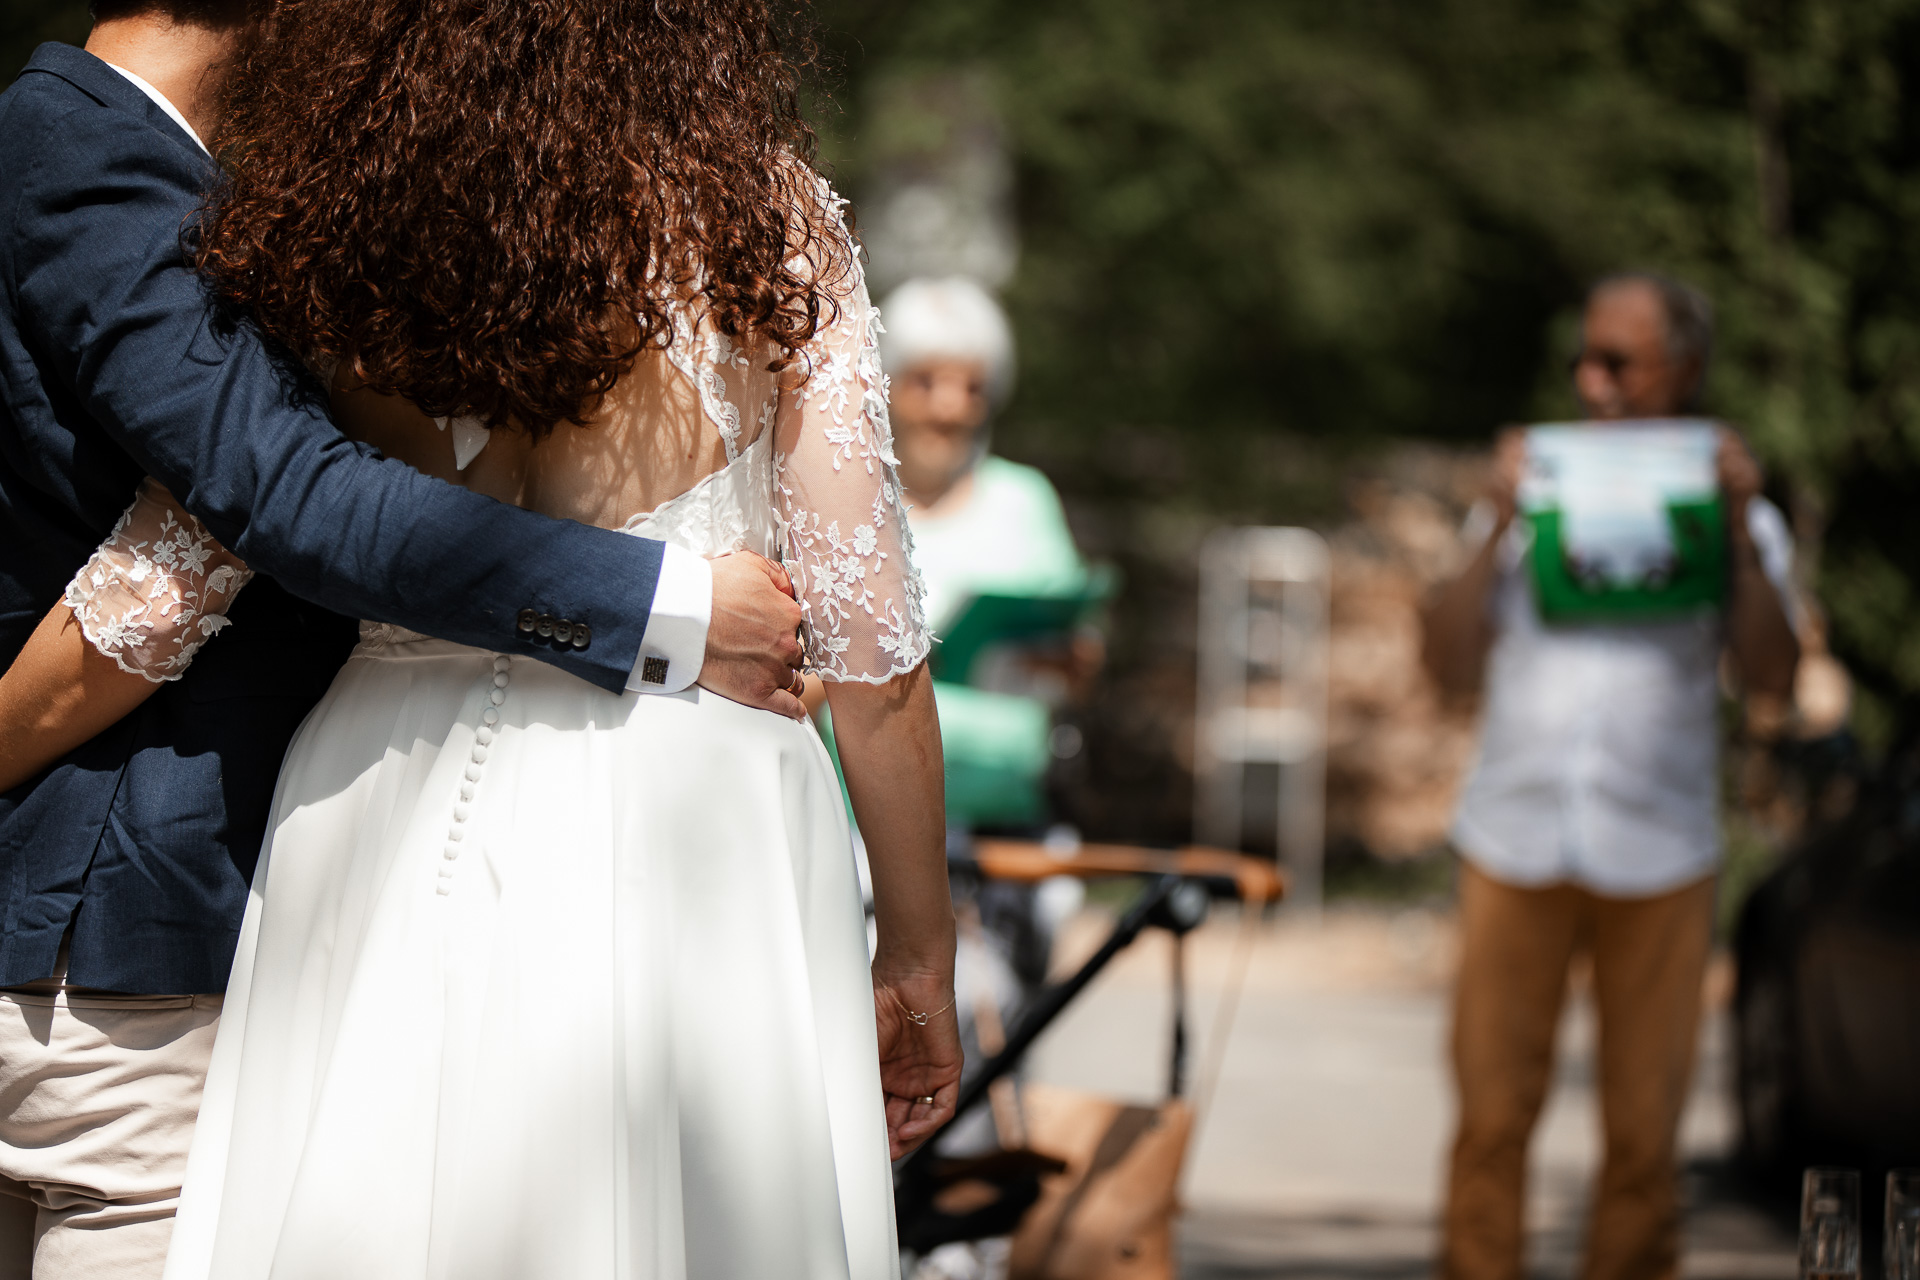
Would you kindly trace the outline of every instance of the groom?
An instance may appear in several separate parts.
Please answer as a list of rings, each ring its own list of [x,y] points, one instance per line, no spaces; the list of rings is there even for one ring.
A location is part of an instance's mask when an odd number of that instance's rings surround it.
[[[230,630],[134,713],[0,799],[0,1277],[155,1277],[161,1269],[211,1042],[281,757],[294,731],[354,643],[353,617],[387,621],[476,647],[545,660],[605,689],[674,692],[694,682],[739,701],[789,713],[799,611],[779,568],[748,554],[708,563],[673,547],[523,512],[425,477],[344,438],[255,333],[214,327],[180,237],[217,171],[203,147],[222,69],[243,31],[250,0],[96,0],[87,51],[46,44],[0,101],[0,664],[8,663],[150,473],[260,575],[232,608]],[[571,620],[569,644],[555,643],[542,617]]]

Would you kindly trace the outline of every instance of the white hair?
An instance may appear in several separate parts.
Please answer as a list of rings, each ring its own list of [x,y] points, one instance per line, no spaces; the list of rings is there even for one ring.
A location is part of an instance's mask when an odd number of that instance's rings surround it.
[[[980,360],[987,368],[990,399],[998,406],[1011,394],[1014,375],[1014,349],[1011,328],[1001,307],[983,287],[964,276],[912,279],[897,287],[880,306],[883,331],[879,341],[883,369],[897,377],[915,364],[928,359]]]

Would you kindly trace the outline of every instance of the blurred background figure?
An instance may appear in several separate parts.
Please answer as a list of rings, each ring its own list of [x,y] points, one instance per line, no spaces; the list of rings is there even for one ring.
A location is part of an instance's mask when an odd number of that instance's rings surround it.
[[[954,621],[957,610],[976,594],[1053,595],[1077,591],[1086,574],[1054,486],[1040,470],[990,454],[990,420],[1011,394],[1015,371],[1013,333],[1001,308],[980,284],[959,276],[913,279],[898,287],[883,303],[882,361],[891,382],[890,408],[901,481],[907,493],[917,561],[926,584],[928,617],[937,630]]]
[[[1049,823],[1045,776],[1071,735],[1063,734],[1055,719],[1084,691],[1101,662],[1104,647],[1083,606],[1103,589],[1078,552],[1057,492],[1042,471],[990,453],[990,421],[1011,395],[1015,365],[1014,337],[1004,312],[985,287],[964,276],[909,279],[884,299],[881,353],[888,374],[895,445],[930,620],[943,642],[935,672],[944,723],[950,824],[959,829],[1039,830]]]
[[[1064,743],[1056,719],[1098,670],[1102,650],[1097,631],[1075,625],[1090,573],[1075,545],[1059,496],[1043,472],[990,453],[990,421],[1011,395],[1015,369],[1014,335],[1002,309],[985,288],[965,276],[913,278],[900,285],[882,302],[882,362],[889,376],[891,422],[930,622],[948,643],[935,675],[947,764],[950,840],[962,849],[977,830],[1037,833],[1050,824],[1044,782]],[[952,884],[961,928],[955,981],[962,1033],[970,1063],[976,1066],[1000,1048],[1007,1028],[1044,983],[1057,927],[1083,900],[1080,882],[1055,878],[1036,887],[991,881],[961,871]],[[981,1280],[1004,1272],[1004,1239],[940,1247],[914,1273],[922,1280]],[[971,1154],[1016,1142],[1019,1135],[1000,1133],[996,1114],[981,1107],[940,1141],[943,1154]],[[1053,837],[1070,845],[1077,837],[1063,827]]]
[[[1471,563],[1436,593],[1425,613],[1425,662],[1446,688],[1486,692],[1480,755],[1456,814],[1452,837],[1460,851],[1460,953],[1451,1047],[1459,1107],[1444,1224],[1442,1275],[1461,1280],[1504,1280],[1522,1275],[1526,1151],[1551,1075],[1554,1041],[1573,957],[1588,954],[1600,1029],[1599,1075],[1605,1154],[1587,1234],[1585,1275],[1598,1280],[1639,1280],[1677,1275],[1680,1239],[1674,1146],[1697,1043],[1702,983],[1714,930],[1715,869],[1720,859],[1718,677],[1723,651],[1743,690],[1784,700],[1791,695],[1798,648],[1791,622],[1792,540],[1781,512],[1759,495],[1761,471],[1739,436],[1722,426],[1717,470],[1728,523],[1730,582],[1721,615],[1634,623],[1543,625],[1525,571],[1531,530],[1515,513],[1526,440],[1516,431],[1500,439],[1490,493],[1468,518]],[[1712,344],[1712,309],[1697,290],[1657,275],[1635,273],[1605,278],[1588,294],[1572,381],[1585,415],[1594,420],[1671,417],[1696,408]]]

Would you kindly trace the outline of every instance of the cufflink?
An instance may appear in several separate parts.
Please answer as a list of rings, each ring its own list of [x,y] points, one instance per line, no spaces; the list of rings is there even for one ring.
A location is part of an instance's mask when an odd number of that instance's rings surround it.
[[[664,685],[668,676],[669,662],[665,657],[650,656],[643,658],[641,677],[643,683],[658,685]]]

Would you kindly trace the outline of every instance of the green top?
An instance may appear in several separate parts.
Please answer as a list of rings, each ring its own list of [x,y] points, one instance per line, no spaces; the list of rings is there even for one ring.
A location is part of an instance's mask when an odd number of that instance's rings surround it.
[[[1087,569],[1075,547],[1058,494],[1040,470],[990,455],[982,458],[973,475],[973,488],[964,505],[935,517],[915,510],[908,515],[914,539],[914,560],[926,587],[926,617],[937,633],[953,623],[964,602],[977,595],[1044,596],[1077,594],[1087,588]]]

